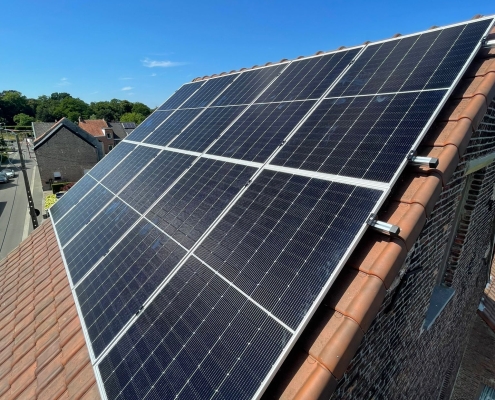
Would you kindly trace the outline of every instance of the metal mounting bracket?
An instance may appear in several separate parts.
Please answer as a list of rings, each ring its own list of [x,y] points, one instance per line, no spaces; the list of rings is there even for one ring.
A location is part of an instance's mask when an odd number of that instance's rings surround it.
[[[376,214],[372,213],[369,217],[367,221],[367,224],[373,228],[377,230],[382,232],[386,232],[395,237],[399,235],[400,231],[400,229],[398,226],[386,223],[387,222],[380,221],[376,219]]]
[[[407,158],[409,161],[409,165],[416,166],[421,166],[426,165],[430,168],[435,168],[437,167],[439,163],[439,159],[438,158],[417,156],[415,151],[411,151],[413,152],[410,152]]]

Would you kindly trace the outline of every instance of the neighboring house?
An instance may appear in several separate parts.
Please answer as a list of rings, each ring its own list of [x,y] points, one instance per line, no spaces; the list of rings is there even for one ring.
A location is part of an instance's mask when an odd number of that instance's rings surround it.
[[[104,147],[104,153],[107,154],[136,127],[134,123],[107,122],[103,119],[93,120],[84,120],[80,118],[79,121],[79,126],[88,132],[102,143]]]
[[[136,128],[136,124],[133,122],[109,122],[108,125],[113,129],[115,136],[114,134],[114,139],[117,145],[119,141],[120,141],[127,137]]]
[[[47,132],[51,127],[53,127],[56,122],[31,122],[32,126],[33,134],[35,139],[40,136]]]
[[[43,188],[43,190],[50,190],[52,182],[59,181],[76,182],[104,156],[101,147],[101,143],[90,134],[67,119],[63,118],[42,135],[37,137],[33,142]]]
[[[262,396],[263,399],[449,399],[453,389],[472,323],[477,311],[491,327],[495,322],[492,304],[487,298],[493,296],[492,286],[486,286],[492,261],[495,211],[495,48],[484,48],[478,53],[419,146],[418,155],[439,158],[438,166],[407,167],[403,172],[378,215],[379,220],[400,227],[400,233],[395,237],[369,229],[353,251],[327,296],[323,300]],[[71,287],[51,221],[46,221],[0,263],[3,276],[0,286],[0,396],[8,398],[73,398],[96,399],[100,397],[94,371],[72,293],[77,289]],[[134,379],[147,394],[151,376],[160,377],[160,366],[132,376],[123,367],[117,381],[111,382],[115,397],[123,394],[119,388]],[[495,386],[491,379],[471,378],[481,389],[467,394],[473,396],[491,392]],[[147,343],[129,344],[135,366],[144,363],[140,351],[148,352]],[[225,378],[189,362],[183,367],[205,373],[202,383]],[[181,334],[189,335],[188,318],[177,319]],[[488,365],[495,365],[495,352],[485,351]],[[153,240],[138,242],[143,249],[159,243]],[[119,214],[119,226],[128,222],[128,212]],[[177,380],[182,379],[183,368],[179,364],[174,372]],[[225,345],[217,355],[221,359],[230,355]],[[182,338],[178,336],[170,343],[180,350]],[[158,366],[162,359],[154,354],[149,358]],[[122,358],[118,353],[113,361],[120,369]],[[138,258],[141,247],[136,246],[132,255]],[[106,231],[112,246],[114,232]],[[147,235],[146,224],[137,235]],[[172,394],[176,381],[167,383]],[[495,28],[486,40],[495,40]],[[168,343],[160,348],[167,357]],[[492,339],[474,345],[494,344]],[[93,239],[86,236],[82,239],[87,245]],[[96,246],[101,246],[100,236],[95,238]],[[161,341],[158,334],[154,339],[155,345]],[[256,372],[245,369],[246,376]],[[123,207],[119,199],[114,207]],[[135,195],[134,188],[126,196]],[[160,334],[161,327],[152,329]],[[162,308],[153,311],[160,315]]]

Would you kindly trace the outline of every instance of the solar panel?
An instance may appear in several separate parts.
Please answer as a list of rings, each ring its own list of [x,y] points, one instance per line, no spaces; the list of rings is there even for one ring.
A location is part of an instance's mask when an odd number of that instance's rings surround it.
[[[186,109],[184,110],[177,110],[166,120],[149,136],[143,141],[147,143],[165,146],[176,136],[201,113],[205,109]]]
[[[204,81],[200,82],[196,82],[185,84],[180,88],[163,104],[157,110],[172,110],[176,109],[183,103],[205,83]]]
[[[306,114],[316,101],[295,101],[291,102],[264,104],[253,104],[242,115],[206,152],[210,154],[237,159],[259,162],[265,162],[268,158]]]
[[[220,106],[231,105],[248,104],[252,102],[277,76],[286,66],[286,64],[279,64],[273,66],[247,71],[241,74],[212,104],[212,106]]]
[[[200,89],[183,104],[182,103],[181,108],[190,108],[205,107],[214,99],[234,80],[238,77],[238,74],[232,74],[222,77],[208,80],[204,84]]]
[[[121,142],[108,154],[101,160],[97,164],[90,172],[90,176],[97,180],[101,180],[112,169],[136,147],[135,145],[125,142]]]
[[[81,198],[75,205],[71,212],[61,217],[56,223],[57,234],[61,245],[64,246],[94,217],[98,210],[106,206],[108,203],[114,196],[113,194],[102,186],[98,184],[95,186],[90,195]]]
[[[97,357],[135,313],[138,312],[146,300],[185,255],[187,251],[171,238],[159,230],[146,220],[141,220],[105,258],[91,272],[76,289],[76,293],[92,345]]]
[[[164,121],[174,112],[172,111],[161,111],[159,112],[155,112],[153,113],[135,129],[132,132],[126,139],[139,142],[145,138],[152,132]]]
[[[128,157],[122,160],[119,167],[109,172],[100,183],[113,193],[117,193],[134,178],[136,174],[158,154],[160,150],[153,148],[148,148],[140,146],[131,152]]]
[[[80,279],[89,271],[100,258],[106,255],[117,239],[121,238],[124,233],[138,220],[139,215],[119,199],[113,198],[101,212],[96,214],[65,246],[63,250],[67,267],[71,276],[73,284],[77,284]]]
[[[134,129],[136,126],[137,125],[133,122],[122,122],[122,125],[124,129]]]
[[[186,248],[191,248],[237,193],[244,187],[254,174],[255,168],[212,160],[200,159],[191,168],[154,207],[146,216],[165,232]]]
[[[192,151],[201,152],[207,148],[212,142],[245,108],[245,106],[230,106],[228,107],[212,107],[207,109],[170,144],[170,147]]]
[[[274,158],[271,164],[339,175],[385,182],[389,182],[410,151],[413,145],[445,95],[445,90],[405,93],[385,95],[337,98],[324,100],[309,117],[295,134]]]
[[[138,175],[132,183],[119,192],[119,197],[124,200],[127,204],[132,204],[135,209],[141,213],[145,212],[173,182],[177,178],[190,167],[195,157],[179,153],[171,152],[164,150]]]
[[[185,85],[160,108],[151,116],[79,182],[53,211],[55,231],[63,254],[91,358],[102,395],[109,399],[132,398],[152,399],[185,398],[245,399],[259,398],[327,292],[365,231],[369,215],[378,211],[407,162],[407,155],[417,146],[476,53],[494,18],[483,18],[471,22],[241,72]]]
[[[288,101],[306,99],[319,99],[335,80],[350,63],[360,50],[360,48],[331,53],[323,56],[297,60],[290,64],[279,79],[264,92],[256,102],[265,102]]]
[[[73,207],[76,202],[86,195],[97,185],[97,181],[88,174],[85,174],[77,183],[77,185],[73,186],[70,190],[66,192],[64,196],[55,203],[50,209],[50,213],[51,217],[54,221],[58,221],[67,211]]]

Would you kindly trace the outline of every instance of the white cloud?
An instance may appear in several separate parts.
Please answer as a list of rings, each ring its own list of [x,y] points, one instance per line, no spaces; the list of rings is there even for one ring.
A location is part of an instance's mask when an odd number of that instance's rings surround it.
[[[176,62],[163,60],[163,61],[156,60],[152,60],[148,58],[143,59],[145,60],[141,60],[143,66],[150,68],[159,67],[165,68],[170,67],[180,66],[185,64],[186,63],[180,62]]]
[[[153,73],[149,76],[155,77],[153,76],[157,76],[157,74],[156,73]]]
[[[124,91],[128,91],[133,89],[133,87],[129,86],[125,86],[127,87],[124,87],[120,90]]]
[[[59,82],[58,81],[57,86],[66,86],[71,85],[71,82],[67,79],[69,78],[64,77],[62,78],[61,78]]]

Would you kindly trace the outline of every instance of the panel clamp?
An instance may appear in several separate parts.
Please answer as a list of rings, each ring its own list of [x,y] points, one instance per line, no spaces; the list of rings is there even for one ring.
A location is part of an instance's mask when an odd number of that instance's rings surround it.
[[[411,151],[408,155],[407,160],[408,158],[409,164],[409,165],[416,166],[421,166],[426,165],[430,168],[435,168],[437,167],[439,163],[439,159],[434,157],[429,157],[417,156],[415,151]]]
[[[376,214],[372,213],[366,222],[367,224],[376,230],[389,233],[390,235],[395,237],[399,235],[400,232],[400,228],[398,226],[386,223],[387,222],[380,221],[376,219]]]
[[[491,39],[493,40],[484,40],[482,44],[483,47],[486,48],[495,48],[495,39]]]

